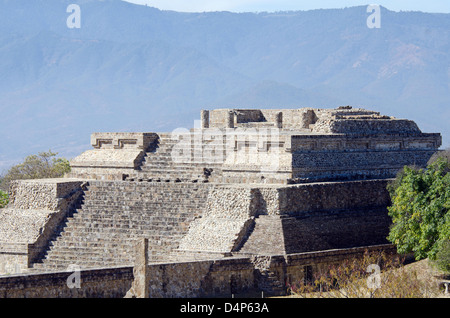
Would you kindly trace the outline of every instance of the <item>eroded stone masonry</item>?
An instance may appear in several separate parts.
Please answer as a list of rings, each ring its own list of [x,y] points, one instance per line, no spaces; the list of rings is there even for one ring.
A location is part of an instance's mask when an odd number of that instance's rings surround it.
[[[218,296],[254,290],[277,294],[286,293],[286,284],[303,278],[316,268],[362,252],[366,249],[393,249],[386,239],[389,229],[387,181],[406,165],[424,166],[441,145],[440,133],[423,133],[413,121],[385,116],[373,111],[347,106],[334,109],[226,109],[204,110],[192,129],[178,129],[170,133],[92,133],[91,148],[71,161],[72,173],[61,179],[13,181],[10,191],[10,204],[0,212],[0,275],[0,297],[66,297],[189,297]],[[74,265],[81,270],[86,283],[81,289],[68,289],[63,282]]]

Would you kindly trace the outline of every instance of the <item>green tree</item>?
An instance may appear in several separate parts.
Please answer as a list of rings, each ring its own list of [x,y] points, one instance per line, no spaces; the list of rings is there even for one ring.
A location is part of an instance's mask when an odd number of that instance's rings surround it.
[[[29,179],[54,178],[63,177],[65,173],[70,172],[70,165],[68,160],[64,158],[57,158],[57,153],[53,153],[51,150],[47,152],[42,152],[37,155],[31,155],[25,158],[23,162],[10,168],[3,178],[0,185],[0,189],[4,191],[8,191],[10,182],[14,180]]]
[[[450,183],[449,162],[444,158],[437,158],[425,169],[418,169],[407,167],[397,176],[397,180],[388,187],[391,196],[392,204],[388,210],[393,222],[388,239],[397,246],[399,253],[408,253],[413,252],[417,259],[429,258],[435,261],[437,253],[444,247],[444,242],[450,238]]]
[[[450,240],[445,240],[447,241],[444,241],[441,247],[437,253],[435,263],[438,268],[443,271],[447,273],[450,273]]]
[[[0,190],[0,208],[3,208],[7,206],[5,205],[7,205],[9,201],[9,197],[7,193]]]

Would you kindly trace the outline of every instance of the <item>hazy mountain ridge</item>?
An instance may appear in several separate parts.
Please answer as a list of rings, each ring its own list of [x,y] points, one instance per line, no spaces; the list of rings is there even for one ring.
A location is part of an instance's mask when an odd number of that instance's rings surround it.
[[[448,147],[450,108],[450,14],[431,14],[415,12],[392,12],[382,7],[380,29],[369,29],[366,24],[367,14],[365,6],[343,9],[272,13],[182,13],[135,5],[117,0],[99,1],[29,0],[0,0],[0,133],[4,137],[0,149],[0,168],[31,153],[52,149],[70,158],[89,147],[89,134],[95,131],[169,131],[177,127],[192,127],[200,109],[222,107],[332,107],[347,104],[375,109],[383,113],[416,120],[423,131],[444,133],[444,142]],[[70,29],[66,27],[67,5],[77,3],[81,8],[81,29]]]

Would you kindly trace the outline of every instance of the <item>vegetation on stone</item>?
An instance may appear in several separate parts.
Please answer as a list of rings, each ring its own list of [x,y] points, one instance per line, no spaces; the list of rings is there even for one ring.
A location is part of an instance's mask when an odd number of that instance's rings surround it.
[[[53,178],[63,177],[66,173],[70,172],[70,166],[69,161],[65,158],[55,157],[58,155],[50,150],[47,152],[41,152],[36,155],[27,156],[22,163],[16,165],[10,168],[4,176],[0,180],[0,190],[4,192],[4,193],[8,191],[10,182],[14,180],[32,179]],[[1,198],[4,198],[3,194]]]
[[[447,273],[450,273],[450,240],[448,239],[443,242],[441,247],[437,253],[436,255],[436,259],[435,263],[438,268],[443,271]]]
[[[4,208],[8,203],[8,195],[7,193],[0,190],[0,208]]]
[[[448,151],[432,159],[426,169],[419,169],[412,167],[405,167],[398,175],[395,181],[390,184],[389,189],[393,203],[388,209],[393,222],[388,239],[397,246],[399,253],[414,253],[417,260],[427,258],[435,260],[441,269],[449,271],[449,263],[442,260],[447,259],[449,254],[450,228],[450,165],[446,155]]]

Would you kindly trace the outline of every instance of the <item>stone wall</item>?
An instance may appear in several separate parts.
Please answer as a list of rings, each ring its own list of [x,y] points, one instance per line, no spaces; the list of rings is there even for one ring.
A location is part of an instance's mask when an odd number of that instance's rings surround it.
[[[23,180],[12,181],[10,186],[9,195],[10,200],[7,208],[24,209],[43,210],[58,211],[66,208],[73,203],[76,198],[72,198],[72,195],[80,190],[83,181],[78,179],[57,178],[59,179],[45,179]]]
[[[280,187],[266,186],[268,187],[259,187],[254,189],[254,194],[256,198],[257,205],[255,208],[258,214],[269,215],[279,215],[280,211]]]
[[[352,247],[387,243],[386,239],[391,221],[386,208],[390,203],[390,198],[386,187],[388,180],[368,180],[362,181],[317,183],[281,186],[263,186],[259,187],[230,185],[216,186],[211,188],[203,215],[192,222],[186,236],[181,240],[178,251],[221,253],[248,254],[272,254],[276,252],[293,253],[334,248]]]
[[[293,155],[293,166],[292,179],[294,183],[340,180],[379,179],[394,178],[399,171],[405,166],[415,166],[423,168],[434,153],[434,151],[422,151],[396,151],[350,152],[345,151],[341,152],[330,152],[298,153]]]
[[[306,134],[292,135],[291,147],[290,151],[293,153],[312,151],[326,151],[330,152],[341,151],[347,151],[351,152],[364,150],[369,151],[383,150],[387,151],[392,150],[435,150],[441,146],[441,138],[440,134],[429,133],[413,134],[381,134],[373,136],[362,133],[360,134],[353,134],[349,135],[339,134]]]
[[[365,118],[357,117],[349,119],[329,119],[325,118],[321,118],[315,123],[313,132],[324,133],[342,133],[349,134],[362,133],[366,134],[409,133],[421,133],[416,123],[410,120],[389,118],[385,119],[386,118],[381,119],[376,117],[367,117]]]
[[[413,165],[421,167],[425,167],[430,157],[434,154],[441,144],[441,138],[439,134],[423,134],[419,135],[381,135],[370,137],[364,135],[352,136],[326,135],[292,136],[292,177],[295,182],[338,180],[393,178],[400,169],[407,165]]]
[[[70,163],[72,169],[68,176],[78,178],[108,180],[123,180],[125,175],[134,173],[141,165],[147,151],[150,151],[156,144],[159,136],[155,133],[93,133],[91,136],[91,144],[94,149],[85,152],[73,159]]]
[[[205,209],[203,215],[192,222],[187,234],[181,241],[178,250],[183,251],[211,252],[220,253],[228,253],[238,248],[240,243],[247,233],[253,222],[253,219],[256,213],[256,198],[251,188],[244,188],[224,186],[217,186],[210,189]]]
[[[208,124],[206,125],[210,128],[223,128],[268,127],[274,127],[292,130],[300,130],[304,129],[309,131],[309,125],[314,123],[317,119],[313,109],[307,108],[301,108],[297,109],[221,109],[209,110]],[[230,119],[231,117],[232,127],[230,127]]]
[[[355,209],[375,207],[385,207],[390,205],[390,196],[386,189],[389,179],[384,180],[367,180],[336,182],[330,182],[310,183],[290,185],[272,185],[222,186],[225,188],[233,189],[237,192],[251,191],[252,195],[251,197],[254,202],[252,206],[255,211],[254,215],[285,215],[294,214],[300,212],[311,212],[333,210]],[[229,200],[224,204],[231,204]],[[217,186],[217,191],[222,188]]]
[[[281,134],[279,129],[253,128],[249,128],[232,132],[226,136],[228,146],[226,156],[222,168],[222,182],[229,183],[261,183],[282,184],[292,177],[292,154],[286,150],[290,147],[291,136],[287,134]]]
[[[305,273],[305,267],[310,267],[312,271],[356,257],[361,257],[365,251],[372,252],[377,251],[396,252],[392,245],[380,245],[378,246],[364,247],[348,249],[340,249],[308,253],[302,253],[287,255],[277,255],[257,257],[228,258],[217,260],[207,260],[192,262],[150,264],[147,271],[149,286],[148,294],[150,298],[221,297],[230,297],[236,294],[246,295],[264,292],[267,296],[275,292],[286,294],[289,286],[303,280]]]
[[[365,251],[372,252],[377,251],[396,252],[392,245],[381,245],[348,249],[340,249],[316,252],[285,255],[275,255],[257,258],[251,257],[231,258],[190,262],[149,264],[143,273],[133,271],[133,267],[122,267],[67,271],[48,273],[13,275],[0,277],[0,298],[113,298],[131,296],[128,292],[132,289],[134,279],[143,274],[147,275],[148,289],[147,295],[152,298],[171,298],[230,297],[234,295],[246,295],[264,292],[266,296],[278,290],[278,294],[286,294],[290,285],[297,283],[305,278],[307,267],[313,272],[326,266],[356,257],[361,257]]]
[[[156,141],[158,137],[156,133],[141,133],[119,132],[113,133],[93,133],[91,136],[91,144],[93,148],[98,149],[131,149],[146,150],[150,147],[152,143]]]
[[[115,268],[96,269],[76,271],[66,271],[50,273],[28,274],[5,276],[0,277],[0,298],[123,298],[131,287],[133,280],[133,267],[119,267]]]
[[[21,180],[12,182],[10,188],[10,201],[7,207],[0,212],[0,274],[26,270],[45,250],[49,241],[62,221],[70,211],[76,207],[82,194],[83,181],[72,179],[47,179],[43,180]]]
[[[275,127],[292,130],[325,134],[334,133],[344,133],[348,134],[359,133],[368,133],[372,134],[383,133],[420,133],[419,129],[413,121],[404,119],[399,119],[392,117],[382,115],[378,112],[348,106],[335,109],[302,108],[294,109],[217,109],[208,111],[208,117],[203,117],[204,123],[202,128],[228,128],[251,127]],[[278,124],[281,119],[281,125]]]
[[[370,209],[364,209],[359,210],[329,211],[311,213],[300,213],[294,216],[286,217],[280,219],[282,227],[284,249],[286,254],[305,252],[372,245],[385,244],[389,243],[387,238],[391,221],[386,208]]]
[[[293,253],[369,245],[386,244],[391,220],[387,212],[387,207],[390,203],[390,198],[386,187],[388,180],[367,180],[361,181],[316,183],[275,187],[261,187],[256,190],[258,199],[257,204],[257,212],[253,228],[239,250],[239,254],[261,255],[279,253]]]
[[[249,290],[254,288],[254,268],[250,259],[246,258],[242,259],[234,259],[212,260],[193,262],[161,264],[157,265],[149,265],[149,296],[152,298],[159,298],[214,297],[227,296]]]
[[[389,194],[386,188],[388,180],[362,180],[360,181],[336,182],[326,182],[306,184],[292,185],[279,188],[280,198],[279,214],[294,214],[300,212],[309,212],[369,208],[372,207],[387,207],[390,203],[390,199]]]
[[[306,271],[309,270],[308,275],[314,275],[315,272],[320,270],[325,269],[329,266],[352,260],[354,258],[360,258],[365,253],[378,253],[383,252],[387,254],[396,255],[396,249],[394,245],[388,244],[383,244],[381,245],[377,245],[365,247],[349,248],[328,250],[316,252],[296,253],[290,254],[285,256],[284,259],[279,256],[273,257],[273,263],[278,264],[278,272],[279,277],[284,277],[288,285],[294,285],[306,279]],[[280,269],[284,270],[281,273]]]

